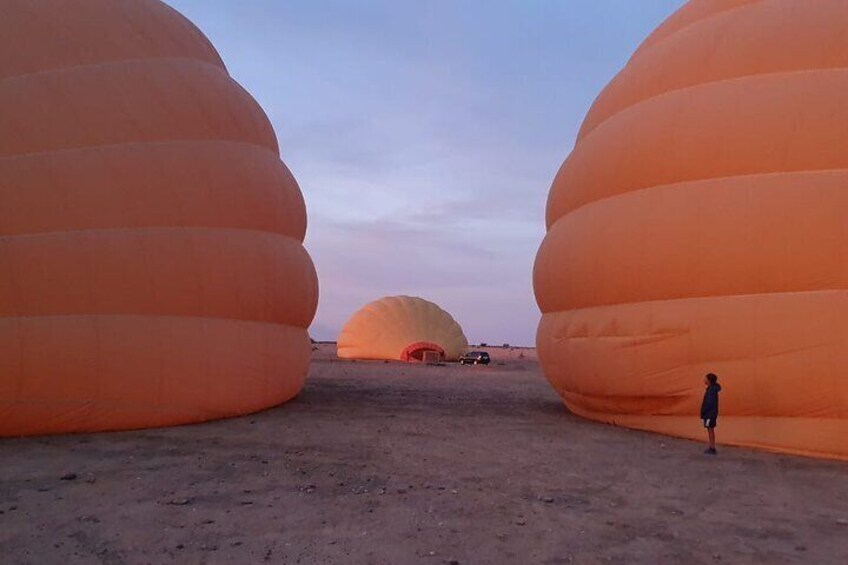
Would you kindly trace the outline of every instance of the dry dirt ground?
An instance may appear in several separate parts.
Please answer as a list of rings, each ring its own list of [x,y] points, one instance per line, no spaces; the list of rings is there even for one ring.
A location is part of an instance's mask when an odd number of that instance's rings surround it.
[[[848,464],[723,448],[716,459],[703,455],[700,444],[586,422],[569,414],[540,375],[531,351],[500,352],[490,367],[429,366],[335,361],[326,347],[318,352],[305,392],[290,404],[249,417],[195,426],[109,434],[0,440],[0,563],[291,563],[374,564],[755,563],[848,564]]]

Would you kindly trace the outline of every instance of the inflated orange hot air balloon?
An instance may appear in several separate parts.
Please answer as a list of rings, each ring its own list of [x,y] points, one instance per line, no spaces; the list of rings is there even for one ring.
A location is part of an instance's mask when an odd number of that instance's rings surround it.
[[[789,453],[848,459],[848,95],[848,4],[843,0],[692,0],[653,33],[599,97],[588,114],[575,147],[554,180],[547,206],[548,233],[537,255],[534,277],[536,296],[543,314],[537,337],[539,354],[546,375],[574,413],[601,421],[690,438],[704,438],[698,417],[705,372],[717,373],[723,385],[718,433],[719,441]]]
[[[280,160],[274,131],[260,107],[228,74],[212,45],[188,20],[158,0],[8,0],[0,6],[0,435],[112,430],[188,423],[247,413],[284,402],[300,392],[309,363],[310,345],[307,330],[316,309],[317,285],[315,270],[302,245],[306,223],[304,201],[293,177]]]
[[[383,297],[367,305],[353,315],[345,325],[338,339],[338,354],[339,358],[354,359],[422,361],[429,354],[434,354],[441,359],[454,361],[467,350],[468,344],[461,328],[451,315],[432,302],[420,298],[407,296]]]

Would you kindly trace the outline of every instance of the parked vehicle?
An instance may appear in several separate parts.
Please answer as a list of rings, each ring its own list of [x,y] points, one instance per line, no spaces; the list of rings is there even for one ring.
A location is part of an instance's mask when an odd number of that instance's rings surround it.
[[[462,355],[459,360],[460,364],[464,365],[467,364],[477,365],[480,364],[488,365],[490,362],[490,357],[488,352],[478,351],[471,351]]]

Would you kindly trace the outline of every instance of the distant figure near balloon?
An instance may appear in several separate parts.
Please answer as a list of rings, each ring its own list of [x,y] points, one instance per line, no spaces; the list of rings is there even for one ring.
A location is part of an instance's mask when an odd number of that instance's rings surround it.
[[[700,417],[708,434],[708,448],[705,453],[713,455],[717,455],[715,432],[719,414],[719,394],[722,389],[721,385],[717,382],[717,375],[710,373],[705,376],[704,382],[706,389],[704,393],[700,410]]]
[[[843,0],[691,0],[647,39],[616,78],[602,92],[587,115],[575,147],[554,178],[547,206],[547,235],[538,253],[534,275],[536,297],[543,314],[536,339],[544,373],[573,412],[596,420],[695,439],[703,437],[697,418],[703,375],[715,370],[726,384],[722,400],[722,442],[797,454],[848,460],[848,129],[848,3]]]
[[[302,243],[306,227],[305,204],[295,179],[280,160],[274,130],[260,107],[229,75],[211,43],[188,20],[158,0],[10,0],[0,5],[0,436],[112,430],[181,424],[249,413],[284,402],[301,391],[310,358],[309,328],[317,304],[317,277]]]
[[[367,305],[353,315],[345,325],[338,339],[338,357],[346,359],[421,361],[433,354],[441,360],[456,361],[468,347],[468,343],[459,324],[445,311],[435,304],[417,297],[396,296],[383,298]]]

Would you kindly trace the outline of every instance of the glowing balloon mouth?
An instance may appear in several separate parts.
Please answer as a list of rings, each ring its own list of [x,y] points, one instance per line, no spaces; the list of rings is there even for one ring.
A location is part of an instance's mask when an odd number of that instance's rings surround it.
[[[407,362],[424,361],[427,353],[434,353],[438,355],[440,360],[444,359],[445,355],[444,349],[438,345],[427,342],[417,342],[407,346],[401,353],[400,359]]]

